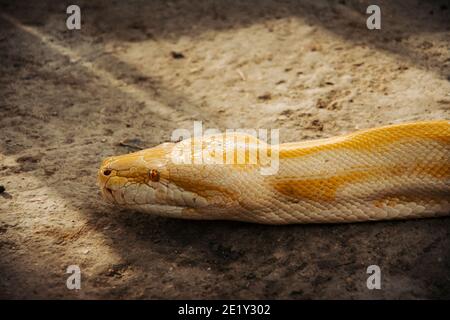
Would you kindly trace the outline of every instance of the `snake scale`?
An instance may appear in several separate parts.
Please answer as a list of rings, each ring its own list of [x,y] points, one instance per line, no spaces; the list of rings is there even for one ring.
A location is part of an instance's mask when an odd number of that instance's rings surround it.
[[[450,120],[399,124],[364,130],[332,138],[274,145],[269,145],[253,136],[241,133],[214,135],[188,139],[175,143],[165,143],[155,147],[128,154],[106,158],[98,171],[98,180],[103,197],[108,201],[122,207],[163,216],[189,219],[234,220],[267,224],[334,223],[444,216],[450,214]],[[257,150],[264,147],[268,155],[277,154],[278,167],[276,173],[263,175],[260,170],[266,158]],[[243,158],[226,156],[230,148],[244,149]],[[212,163],[197,160],[208,153],[214,160],[224,158],[224,162]],[[174,161],[178,155],[187,158],[187,162]],[[248,161],[252,152],[256,152],[256,161]],[[245,141],[241,145],[235,141]]]

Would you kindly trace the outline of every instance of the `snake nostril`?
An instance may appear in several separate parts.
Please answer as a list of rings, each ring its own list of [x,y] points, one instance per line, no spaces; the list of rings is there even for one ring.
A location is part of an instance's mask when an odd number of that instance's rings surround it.
[[[103,173],[105,176],[109,176],[111,174],[111,170],[107,169],[103,171]]]

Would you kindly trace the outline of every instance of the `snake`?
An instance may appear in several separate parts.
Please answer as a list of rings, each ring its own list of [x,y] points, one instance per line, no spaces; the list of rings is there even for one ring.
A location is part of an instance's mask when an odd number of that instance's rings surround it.
[[[189,138],[176,142],[166,142],[151,148],[104,159],[98,171],[97,178],[101,194],[106,201],[122,208],[164,217],[201,220],[231,220],[274,225],[313,223],[338,223],[435,217],[450,215],[450,120],[434,120],[395,124],[356,131],[335,137],[277,144],[268,142],[253,134],[243,132],[219,133]]]

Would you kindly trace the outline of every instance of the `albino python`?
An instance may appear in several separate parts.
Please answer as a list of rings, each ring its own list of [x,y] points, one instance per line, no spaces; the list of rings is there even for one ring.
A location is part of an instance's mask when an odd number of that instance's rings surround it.
[[[279,166],[276,174],[264,175],[260,171],[264,158],[258,154],[256,162],[242,164],[235,155],[225,163],[213,164],[203,162],[179,163],[173,157],[187,152],[189,160],[194,160],[195,155],[199,153],[226,157],[227,148],[236,147],[235,138],[244,139],[246,149],[255,151],[264,146],[268,148],[268,156],[275,150],[274,145],[268,145],[251,135],[239,134],[225,134],[185,140],[177,143],[165,143],[155,147],[137,152],[108,158],[104,160],[98,172],[98,179],[103,197],[109,202],[135,210],[176,218],[234,220],[268,224],[351,222],[394,219],[436,217],[450,214],[450,122],[446,120],[409,123],[359,131],[351,134],[325,139],[276,145]],[[244,154],[244,159],[249,162],[249,151]],[[218,146],[223,148],[223,152],[215,151]]]

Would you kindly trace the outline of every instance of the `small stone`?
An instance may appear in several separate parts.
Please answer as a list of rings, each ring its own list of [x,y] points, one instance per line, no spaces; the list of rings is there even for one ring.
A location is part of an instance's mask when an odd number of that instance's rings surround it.
[[[171,52],[171,56],[175,59],[180,59],[185,58],[184,54],[180,52],[172,51]]]
[[[259,96],[258,97],[259,100],[270,100],[272,97],[270,93],[265,93]]]
[[[311,122],[311,127],[320,131],[324,130],[323,129],[323,125],[320,120],[316,119]]]
[[[327,105],[326,104],[322,99],[319,99],[316,104],[316,107],[320,109],[326,108]]]
[[[6,189],[5,188],[3,185],[0,185],[0,194],[4,192],[5,192]]]

